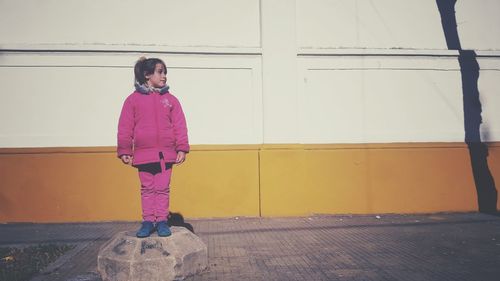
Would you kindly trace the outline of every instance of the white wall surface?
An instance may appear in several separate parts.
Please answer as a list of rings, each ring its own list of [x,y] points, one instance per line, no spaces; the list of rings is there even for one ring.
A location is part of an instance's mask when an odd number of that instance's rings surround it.
[[[115,145],[117,119],[124,98],[132,91],[133,66],[139,55],[156,56],[164,59],[169,69],[168,77],[172,92],[181,100],[187,117],[191,144],[323,143],[422,142],[454,142],[464,140],[461,78],[456,52],[447,49],[435,0],[187,0],[183,1],[165,0],[130,1],[126,0],[0,0],[0,147],[93,146]],[[483,122],[481,129],[483,140],[500,142],[500,84],[500,41],[499,22],[500,1],[492,0],[458,0],[455,8],[462,47],[476,50],[481,69],[479,83]]]
[[[500,70],[500,58],[479,58],[478,61],[481,69],[478,82],[478,86],[482,111],[481,115],[482,119],[482,123],[480,128],[481,134],[481,139],[484,141],[500,141]]]
[[[437,7],[436,0],[375,0],[296,0],[297,10],[297,40],[299,48],[308,49],[336,48],[375,49],[446,49],[446,42],[442,32],[440,15]],[[500,50],[500,16],[500,0],[458,0],[455,6],[457,25],[463,49],[490,50]]]
[[[463,108],[459,67],[455,58],[372,57],[368,58],[352,57],[338,57],[320,58],[311,56],[301,58],[302,69],[300,91],[300,115],[303,143],[354,143],[462,141],[464,137],[463,120]]]
[[[168,82],[172,87],[172,93],[178,97],[183,106],[188,123],[190,142],[196,144],[262,144],[263,133],[262,122],[262,84],[261,61],[259,56],[226,56],[220,57],[197,55],[186,56],[181,54],[174,56],[168,56],[169,66]]]
[[[397,0],[297,0],[297,27],[298,47],[303,48],[393,48],[422,49],[446,49],[446,43],[442,34],[439,11],[434,0],[405,1]]]
[[[297,79],[297,61],[296,63],[297,52],[295,43],[296,39],[295,30],[295,10],[294,1],[284,0],[262,1],[262,27],[262,31],[263,85],[264,117],[264,143],[297,143],[300,134],[298,126],[298,114],[297,87],[296,83]]]
[[[461,44],[463,49],[488,50],[500,50],[500,17],[498,16],[500,12],[500,1],[496,0],[458,0],[455,6],[456,11],[457,23]]]
[[[0,109],[0,147],[107,146],[116,144],[116,131],[118,119],[123,102],[128,95],[133,92],[133,66],[140,54],[83,54],[45,53],[41,55],[36,53],[3,53],[0,59],[0,82],[2,86]],[[168,70],[168,83],[171,87],[171,91],[181,102],[187,119],[191,143],[204,144],[219,144],[262,143],[262,109],[260,59],[258,56],[230,57],[216,57],[204,55],[158,55],[166,62]]]
[[[150,0],[146,1],[120,0],[0,0],[0,35],[3,47],[24,48],[88,48],[88,46],[104,48],[109,47],[119,48],[143,46],[170,47],[180,46],[201,47],[260,47],[259,20],[259,1],[251,0],[185,0],[181,1],[171,0]]]

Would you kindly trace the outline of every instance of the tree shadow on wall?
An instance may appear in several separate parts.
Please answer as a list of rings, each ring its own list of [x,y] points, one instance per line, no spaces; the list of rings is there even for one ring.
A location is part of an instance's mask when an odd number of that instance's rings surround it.
[[[457,0],[436,0],[439,11],[448,49],[460,51],[458,58],[461,72],[464,115],[465,141],[468,147],[473,175],[477,193],[479,212],[491,214],[497,214],[497,191],[493,177],[489,169],[487,160],[488,154],[488,146],[481,141],[480,131],[482,107],[479,96],[478,83],[480,67],[477,61],[476,54],[473,50],[462,50],[458,33],[455,12],[455,5]]]

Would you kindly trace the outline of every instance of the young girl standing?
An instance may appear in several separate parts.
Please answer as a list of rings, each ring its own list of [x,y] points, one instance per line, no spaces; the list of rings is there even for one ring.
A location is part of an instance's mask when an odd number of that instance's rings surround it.
[[[157,58],[147,58],[141,57],[134,67],[135,79],[135,91],[127,97],[124,103],[119,120],[117,140],[118,139],[117,154],[124,164],[130,164],[137,168],[141,185],[141,198],[143,222],[137,233],[137,237],[147,237],[156,230],[159,236],[170,236],[171,232],[167,224],[167,219],[169,212],[169,187],[173,164],[180,164],[184,162],[189,151],[189,147],[185,117],[178,99],[171,94],[166,83],[166,75],[167,71],[165,63]]]

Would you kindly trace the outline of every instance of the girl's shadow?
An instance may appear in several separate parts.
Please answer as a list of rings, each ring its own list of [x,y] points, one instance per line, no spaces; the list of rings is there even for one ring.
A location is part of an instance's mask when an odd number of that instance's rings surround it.
[[[185,222],[183,217],[181,213],[176,213],[172,212],[169,214],[168,221],[168,225],[171,226],[177,226],[184,227],[193,233],[195,233],[194,230],[193,226],[190,224]]]

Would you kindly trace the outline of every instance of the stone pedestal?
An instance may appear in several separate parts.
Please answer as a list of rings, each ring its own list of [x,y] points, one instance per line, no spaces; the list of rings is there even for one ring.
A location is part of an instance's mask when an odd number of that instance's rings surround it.
[[[98,270],[103,280],[132,281],[181,280],[191,275],[201,272],[206,268],[208,263],[207,248],[201,239],[183,227],[171,227],[172,235],[168,237],[158,237],[156,233],[147,238],[135,238],[135,231],[121,232],[116,235],[100,249],[98,256]]]

